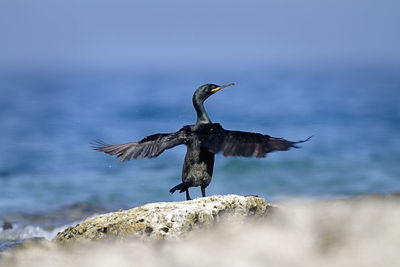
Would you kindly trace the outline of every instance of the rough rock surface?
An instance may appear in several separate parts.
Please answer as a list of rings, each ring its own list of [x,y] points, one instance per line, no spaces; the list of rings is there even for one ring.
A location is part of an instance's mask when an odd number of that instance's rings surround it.
[[[153,240],[174,239],[184,236],[193,230],[209,226],[218,222],[222,219],[227,220],[235,220],[242,221],[250,217],[261,217],[265,216],[271,212],[272,206],[262,198],[251,196],[226,195],[224,196],[214,196],[179,202],[162,202],[149,204],[128,210],[114,212],[94,217],[85,221],[58,234],[53,240],[59,243],[65,243],[77,240],[97,240],[110,238],[123,239],[134,237],[144,240],[148,239]]]

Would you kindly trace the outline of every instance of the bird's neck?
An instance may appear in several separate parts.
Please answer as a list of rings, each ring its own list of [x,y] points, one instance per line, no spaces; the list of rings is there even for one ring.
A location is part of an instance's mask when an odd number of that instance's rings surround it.
[[[195,126],[196,128],[201,125],[206,124],[210,124],[212,123],[205,110],[203,103],[198,101],[193,101],[193,104],[197,114],[197,121]]]

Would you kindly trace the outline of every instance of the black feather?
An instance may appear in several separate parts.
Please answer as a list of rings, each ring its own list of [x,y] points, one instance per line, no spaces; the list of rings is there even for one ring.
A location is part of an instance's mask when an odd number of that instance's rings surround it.
[[[120,159],[121,162],[129,160],[133,158],[142,158],[146,157],[151,158],[159,156],[162,152],[177,145],[183,144],[186,140],[186,129],[182,129],[179,131],[174,133],[164,134],[157,134],[149,136],[145,138],[138,142],[133,142],[122,144],[116,145],[112,145],[106,144],[100,140],[96,140],[92,142],[92,148],[97,151],[104,152],[112,156],[115,156]]]
[[[224,156],[261,157],[265,157],[266,154],[275,151],[285,151],[291,148],[298,148],[296,144],[308,141],[311,137],[305,140],[292,142],[282,138],[277,138],[257,133],[237,131],[231,131],[223,129],[219,124],[212,124],[210,131],[209,129],[210,134],[204,135],[202,145],[208,149],[211,153],[223,153]]]

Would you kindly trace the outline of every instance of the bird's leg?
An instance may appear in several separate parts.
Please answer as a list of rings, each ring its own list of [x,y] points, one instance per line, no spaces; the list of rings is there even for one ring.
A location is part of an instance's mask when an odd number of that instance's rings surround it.
[[[205,197],[206,196],[205,191],[205,187],[201,187],[202,197]]]
[[[186,198],[187,200],[191,200],[189,193],[189,189],[187,189],[186,192]]]

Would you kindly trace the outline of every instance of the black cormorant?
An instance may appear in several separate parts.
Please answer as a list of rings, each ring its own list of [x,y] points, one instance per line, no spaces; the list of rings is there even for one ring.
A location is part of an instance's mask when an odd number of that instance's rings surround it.
[[[234,85],[234,82],[226,85],[220,86],[213,84],[207,84],[203,85],[196,90],[193,96],[193,104],[197,114],[197,121],[195,125],[188,125],[173,133],[167,133],[155,134],[147,137],[138,142],[133,142],[117,145],[109,145],[98,141],[93,148],[98,151],[104,152],[112,156],[116,155],[121,162],[129,160],[133,158],[151,158],[159,156],[165,150],[182,144],[186,145],[187,149],[182,171],[182,182],[171,189],[170,192],[173,193],[177,190],[181,193],[186,191],[186,199],[190,200],[189,188],[200,186],[203,198],[205,195],[205,189],[209,184],[212,178],[214,162],[214,154],[221,153],[225,156],[238,156],[249,157],[254,156],[259,158],[264,157],[267,153],[278,150],[285,151],[291,148],[299,148],[296,144],[304,142],[308,140],[294,142],[286,140],[282,138],[276,138],[258,133],[225,130],[219,123],[212,123],[206,112],[203,104],[206,99],[218,91],[226,87]]]

